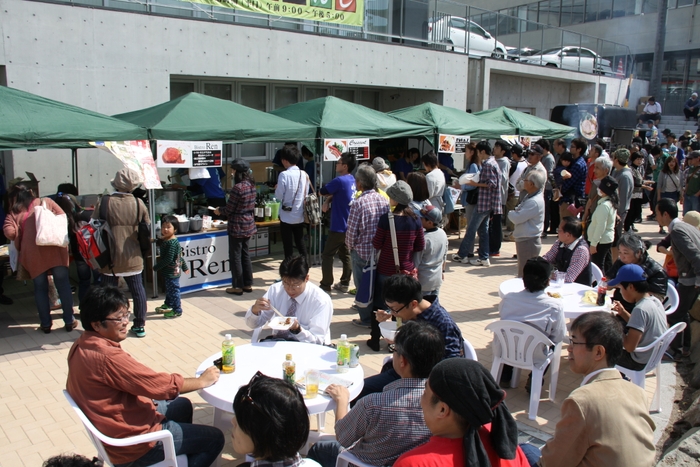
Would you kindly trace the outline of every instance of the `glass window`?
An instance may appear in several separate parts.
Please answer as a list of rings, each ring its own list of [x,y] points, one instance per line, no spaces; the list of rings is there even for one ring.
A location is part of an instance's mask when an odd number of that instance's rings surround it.
[[[545,1],[539,2],[539,22],[553,26],[558,27],[559,25],[560,6],[561,4],[560,0],[553,0],[549,1]]]
[[[239,97],[238,102],[243,105],[264,112],[268,110],[267,105],[267,86],[256,84],[241,84],[239,88]],[[245,143],[238,145],[239,155],[244,158],[249,159],[264,159],[265,155],[266,147],[265,143]]]
[[[580,49],[579,49],[581,57],[594,58],[595,58],[596,55],[591,51],[587,49],[583,48],[582,48]]]
[[[171,82],[170,89],[170,99],[172,100],[183,96],[188,93],[195,91],[195,82],[179,82],[173,81],[175,82]]]
[[[243,105],[263,112],[267,111],[267,87],[263,85],[242,84],[240,87],[240,96],[239,103]]]
[[[328,89],[326,88],[311,88],[307,87],[306,90],[306,100],[312,100],[318,98],[327,97],[328,95]]]
[[[561,8],[561,21],[560,23],[561,27],[568,26],[572,24],[572,0],[563,0]]]
[[[466,23],[464,19],[455,17],[450,18],[450,26],[453,28],[460,29],[464,30],[466,27]]]
[[[482,27],[477,24],[473,22],[469,22],[469,32],[483,37],[487,37],[487,33],[486,32]]]
[[[379,110],[379,106],[380,98],[379,92],[375,91],[371,91],[363,90],[361,93],[361,105],[370,108],[374,110]]]
[[[215,97],[221,99],[228,100],[232,100],[232,91],[233,87],[232,84],[205,83],[203,93],[208,96]]]
[[[679,7],[693,5],[693,0],[678,0],[677,5]],[[699,4],[700,2],[700,1],[698,2]],[[670,5],[669,6],[670,8]]]
[[[586,4],[584,20],[586,22],[592,22],[597,21],[597,19],[599,8],[599,0],[587,0]]]
[[[573,0],[572,5],[572,20],[571,24],[580,24],[584,22],[585,0]]]
[[[354,90],[344,89],[335,89],[334,92],[335,97],[351,102],[354,102],[355,91]]]
[[[658,0],[643,0],[642,11],[642,13],[648,14],[649,13],[657,13],[658,9]]]
[[[612,8],[613,10],[612,0],[599,0],[599,7],[598,20],[603,20],[612,18]]]
[[[298,87],[290,87],[276,86],[274,92],[274,108],[277,109],[290,105],[295,104],[299,101],[299,92]]]
[[[540,27],[536,23],[538,20],[538,3],[534,3],[527,5],[527,19],[528,21],[527,26],[527,30],[530,31],[536,30]]]

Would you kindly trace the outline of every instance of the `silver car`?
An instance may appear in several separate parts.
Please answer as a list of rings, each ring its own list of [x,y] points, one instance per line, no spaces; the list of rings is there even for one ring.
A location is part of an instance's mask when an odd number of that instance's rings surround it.
[[[428,23],[430,37],[432,41],[446,44],[452,48],[452,50],[463,53],[468,50],[468,55],[485,56],[490,56],[496,58],[504,58],[506,55],[506,48],[503,44],[492,37],[490,33],[474,22],[461,17],[446,15],[439,19],[433,18]]]
[[[603,58],[595,52],[586,48],[574,46],[568,46],[556,48],[548,49],[539,54],[521,58],[520,62],[554,67],[569,70],[609,75],[613,74],[610,61]]]

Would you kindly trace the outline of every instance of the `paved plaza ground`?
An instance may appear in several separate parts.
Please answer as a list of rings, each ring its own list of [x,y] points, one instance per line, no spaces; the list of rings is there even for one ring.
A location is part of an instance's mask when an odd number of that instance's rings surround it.
[[[9,278],[5,281],[5,292],[15,300],[15,305],[0,307],[0,467],[40,466],[43,460],[60,453],[74,452],[89,456],[96,455],[82,425],[68,405],[62,393],[66,383],[68,350],[83,328],[68,334],[64,329],[59,310],[54,313],[54,331],[47,335],[39,331],[31,281],[26,285]],[[249,343],[252,331],[246,328],[243,318],[246,310],[277,278],[280,257],[256,258],[254,264],[254,293],[239,297],[225,294],[223,287],[184,295],[182,318],[167,321],[152,311],[163,299],[149,299],[147,329],[148,336],[142,339],[130,337],[122,343],[123,348],[140,361],[156,370],[180,373],[192,377],[201,361],[218,351],[225,334],[231,333],[237,344]],[[449,262],[440,296],[441,303],[451,314],[460,327],[464,336],[475,348],[480,362],[490,369],[492,360],[491,333],[483,328],[498,317],[498,285],[516,274],[515,243],[504,243],[499,258],[493,258],[490,269]],[[524,387],[527,372],[523,372],[520,387],[507,389],[507,405],[524,430],[530,428],[542,440],[552,433],[559,418],[561,402],[580,384],[582,377],[569,371],[564,350],[555,403],[548,400],[548,380],[543,390],[537,421],[527,419],[528,396]],[[344,332],[351,342],[360,345],[360,360],[366,375],[377,374],[384,358],[389,354],[383,341],[381,352],[372,352],[366,345],[369,330],[354,326],[350,321],[357,316],[351,309],[353,296],[334,291],[331,295],[334,307],[331,334],[335,341]],[[213,410],[196,392],[189,396],[195,406],[195,423],[212,424]],[[231,448],[230,433],[226,433],[227,440],[220,465],[235,465],[241,461]],[[638,227],[644,238],[657,242],[661,237],[656,224],[646,221]],[[656,378],[650,375],[647,379],[646,390],[650,399],[656,386]],[[450,254],[456,251],[460,241],[456,235],[450,235]],[[317,284],[321,277],[320,267],[313,267],[310,280]],[[550,235],[543,243],[543,253],[557,239]],[[325,432],[333,433],[333,417],[327,417]],[[652,247],[651,254],[660,261],[661,257]],[[341,267],[336,263],[336,281]]]

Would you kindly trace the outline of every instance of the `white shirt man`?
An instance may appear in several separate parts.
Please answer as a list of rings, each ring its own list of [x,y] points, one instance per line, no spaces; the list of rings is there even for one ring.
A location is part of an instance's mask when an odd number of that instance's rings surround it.
[[[287,331],[273,333],[273,339],[290,340],[318,344],[330,344],[330,324],[333,313],[332,302],[329,295],[314,284],[309,283],[308,266],[304,256],[293,256],[284,259],[280,267],[280,274],[282,281],[273,284],[268,290],[263,297],[259,298],[246,313],[245,320],[248,327],[254,329],[261,327],[268,323],[276,314],[273,308],[286,316],[291,316],[296,318],[291,328]]]

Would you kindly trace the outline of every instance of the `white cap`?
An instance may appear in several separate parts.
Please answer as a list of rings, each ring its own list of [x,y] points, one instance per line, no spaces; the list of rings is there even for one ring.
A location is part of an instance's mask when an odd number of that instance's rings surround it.
[[[231,340],[231,334],[226,334],[225,337],[226,340]]]
[[[347,335],[345,334],[341,334],[340,339],[343,340],[347,340]]]

